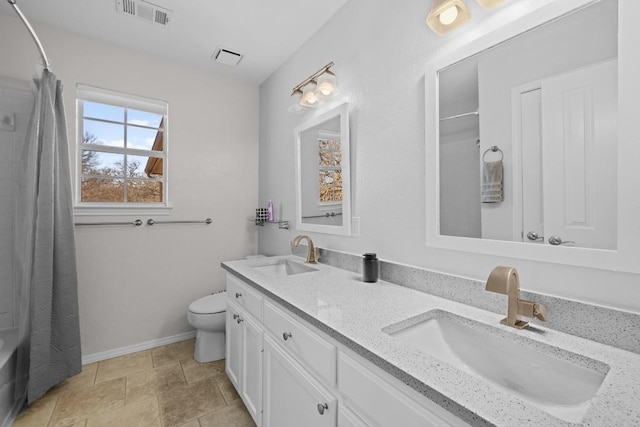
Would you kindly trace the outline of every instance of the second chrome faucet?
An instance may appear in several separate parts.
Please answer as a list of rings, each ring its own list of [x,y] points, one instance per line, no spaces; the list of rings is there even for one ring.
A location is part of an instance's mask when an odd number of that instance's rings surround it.
[[[508,299],[507,317],[500,322],[504,324],[518,329],[522,329],[528,326],[528,322],[522,320],[519,316],[535,317],[542,321],[547,321],[546,308],[541,304],[520,299],[519,275],[516,269],[512,267],[498,266],[493,269],[488,278],[486,284],[486,290],[507,295]]]

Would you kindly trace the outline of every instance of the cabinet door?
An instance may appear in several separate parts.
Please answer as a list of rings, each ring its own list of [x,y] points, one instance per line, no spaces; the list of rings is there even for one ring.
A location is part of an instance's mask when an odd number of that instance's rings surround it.
[[[264,337],[264,401],[263,426],[268,427],[298,426],[313,427],[329,427],[337,425],[337,399],[296,362],[267,335]]]
[[[237,320],[241,319],[240,311],[232,305],[227,302],[226,309],[226,353],[225,370],[230,380],[233,384],[238,392],[240,392],[242,345],[242,335],[243,329],[241,325]]]
[[[339,409],[338,420],[338,427],[369,427],[365,423],[350,410],[341,404]]]
[[[258,427],[262,425],[262,403],[263,343],[263,328],[246,314],[241,323],[243,329],[242,336],[241,390],[240,394],[245,405]]]

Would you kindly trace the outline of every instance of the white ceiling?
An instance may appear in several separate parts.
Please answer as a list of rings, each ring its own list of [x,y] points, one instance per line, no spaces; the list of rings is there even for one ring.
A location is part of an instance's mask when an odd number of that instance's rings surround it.
[[[103,40],[200,68],[250,82],[260,83],[287,60],[313,34],[324,25],[347,0],[151,0],[152,3],[173,12],[172,20],[166,27],[116,12],[116,0],[17,0],[17,4],[30,21],[37,31],[40,23],[71,32]],[[218,45],[245,54],[240,64],[234,67],[216,63],[210,58]],[[16,15],[7,1],[2,1],[0,13]],[[40,38],[46,52],[48,40]],[[56,58],[49,58],[54,69]]]

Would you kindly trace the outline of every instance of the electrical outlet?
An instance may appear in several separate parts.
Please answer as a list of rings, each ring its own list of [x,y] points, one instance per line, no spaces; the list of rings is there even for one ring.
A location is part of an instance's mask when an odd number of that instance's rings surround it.
[[[360,235],[360,218],[358,217],[352,217],[351,224],[351,236],[354,237],[359,237]]]

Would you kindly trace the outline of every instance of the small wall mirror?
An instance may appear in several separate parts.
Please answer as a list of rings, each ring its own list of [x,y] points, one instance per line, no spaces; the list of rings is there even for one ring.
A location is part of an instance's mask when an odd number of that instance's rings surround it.
[[[351,217],[349,135],[348,104],[345,103],[315,117],[297,127],[295,133],[297,183],[296,212],[296,226],[297,230],[343,235],[350,235],[350,221]]]
[[[577,0],[571,3],[554,2],[541,6],[536,12],[514,17],[509,23],[433,61],[426,76],[427,150],[427,181],[428,245],[506,256],[630,271],[639,270],[630,262],[638,246],[634,236],[636,228],[625,213],[633,210],[633,189],[637,179],[628,160],[638,149],[626,139],[635,129],[627,114],[634,109],[625,96],[637,89],[637,78],[628,78],[628,61],[635,54],[620,41],[637,33],[633,23],[624,20],[627,3],[616,0]]]

